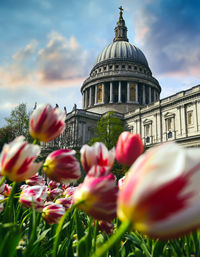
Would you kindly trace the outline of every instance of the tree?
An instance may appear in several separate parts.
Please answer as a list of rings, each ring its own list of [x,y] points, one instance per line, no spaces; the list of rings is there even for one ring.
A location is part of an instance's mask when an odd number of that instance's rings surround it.
[[[96,142],[103,142],[107,147],[109,149],[116,145],[117,141],[119,136],[123,130],[123,127],[122,122],[119,118],[115,117],[113,112],[109,112],[99,120],[96,127],[95,132],[96,137],[95,137],[90,140],[90,144],[92,144]]]
[[[25,103],[21,103],[12,110],[9,118],[5,118],[7,125],[6,127],[8,127],[12,129],[12,133],[14,136],[15,137],[22,135],[28,140],[30,140],[29,129],[29,118],[30,114],[28,113],[26,104]]]
[[[9,143],[11,141],[15,138],[15,136],[13,132],[12,127],[8,126],[0,128],[0,151],[2,150],[3,146],[5,143]]]

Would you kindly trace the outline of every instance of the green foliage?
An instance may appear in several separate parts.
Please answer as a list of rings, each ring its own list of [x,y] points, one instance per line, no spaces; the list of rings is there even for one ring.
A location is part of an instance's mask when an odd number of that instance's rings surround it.
[[[8,126],[0,128],[0,152],[2,148],[5,143],[8,143],[14,139],[15,137],[12,127],[8,125]]]
[[[28,140],[30,140],[29,129],[29,119],[30,113],[28,113],[26,104],[24,103],[22,103],[17,106],[11,111],[10,117],[6,118],[5,119],[7,123],[7,126],[12,129],[12,133],[14,136],[15,137],[22,135]]]
[[[95,132],[96,137],[92,138],[90,142],[90,145],[94,144],[96,142],[103,142],[107,147],[109,149],[116,145],[117,141],[119,136],[123,130],[123,126],[122,122],[119,118],[115,117],[113,112],[109,112],[99,120],[96,127]]]

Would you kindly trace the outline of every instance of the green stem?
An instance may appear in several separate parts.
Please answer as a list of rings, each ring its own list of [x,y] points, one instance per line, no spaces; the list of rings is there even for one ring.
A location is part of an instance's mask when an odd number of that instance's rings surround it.
[[[84,202],[85,201],[81,201],[73,205],[72,206],[72,207],[67,210],[61,219],[57,227],[56,232],[56,233],[53,245],[52,257],[56,257],[57,255],[57,250],[60,237],[60,233],[62,229],[65,219],[68,217],[69,213],[73,210],[78,206]]]
[[[32,144],[38,144],[38,139],[34,139],[34,140]]]
[[[123,222],[115,234],[110,237],[108,241],[99,248],[97,250],[91,257],[102,257],[106,256],[107,251],[116,243],[120,240],[123,235],[129,228],[131,224],[130,221],[125,221],[127,222]]]
[[[6,176],[3,176],[0,182],[0,186],[3,184],[6,178]]]

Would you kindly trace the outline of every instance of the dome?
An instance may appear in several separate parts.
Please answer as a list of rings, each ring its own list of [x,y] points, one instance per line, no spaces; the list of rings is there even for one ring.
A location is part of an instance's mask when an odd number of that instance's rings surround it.
[[[102,51],[97,58],[95,65],[96,65],[101,62],[102,62],[109,60],[114,60],[112,59],[120,60],[118,59],[130,61],[140,64],[141,64],[147,67],[149,67],[145,56],[141,50],[128,42],[124,41],[117,41],[110,44],[102,50]]]

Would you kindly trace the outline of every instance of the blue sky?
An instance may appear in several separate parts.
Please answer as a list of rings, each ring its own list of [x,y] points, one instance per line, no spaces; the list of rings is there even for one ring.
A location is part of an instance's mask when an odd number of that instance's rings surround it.
[[[0,0],[0,101],[0,127],[4,125],[4,117],[8,117],[12,109],[20,103],[27,103],[29,110],[33,107],[35,102],[42,103],[58,104],[62,109],[65,105],[70,112],[75,102],[81,109],[81,99],[80,88],[83,82],[87,77],[99,53],[107,44],[111,43],[114,37],[114,29],[119,16],[119,11],[118,7],[122,5],[124,9],[124,17],[128,30],[129,42],[135,44],[144,52],[154,76],[158,79],[162,88],[162,98],[191,87],[200,84],[200,21],[199,17],[200,5],[200,0],[73,0]]]

